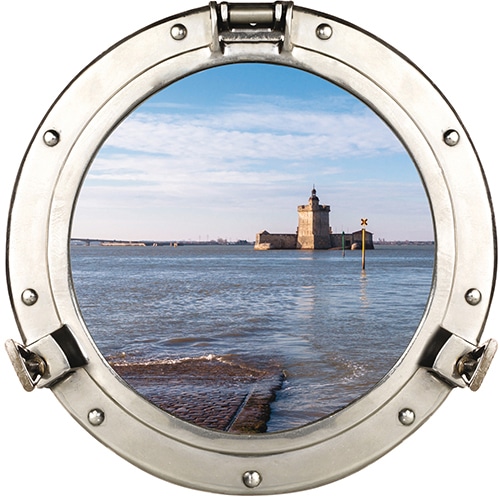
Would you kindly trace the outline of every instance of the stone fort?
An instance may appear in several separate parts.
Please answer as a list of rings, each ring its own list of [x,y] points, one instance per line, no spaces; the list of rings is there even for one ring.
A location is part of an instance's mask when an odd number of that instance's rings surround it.
[[[316,250],[323,249],[361,249],[362,241],[362,230],[351,233],[333,233],[329,223],[330,205],[320,205],[314,186],[307,204],[297,206],[298,216],[298,226],[295,234],[272,234],[264,230],[256,235],[256,239],[254,247],[257,250],[288,249]],[[373,249],[373,234],[365,230],[365,249]]]

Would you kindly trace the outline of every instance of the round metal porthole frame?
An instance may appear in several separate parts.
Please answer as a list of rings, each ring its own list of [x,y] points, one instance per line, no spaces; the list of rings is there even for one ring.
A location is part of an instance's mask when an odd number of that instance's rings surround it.
[[[478,345],[493,295],[496,269],[496,244],[492,208],[482,169],[465,127],[442,95],[414,65],[383,42],[344,21],[285,2],[270,4],[212,4],[159,22],[123,40],[87,67],[58,98],[34,135],[17,180],[10,214],[8,238],[8,273],[10,297],[24,344],[10,343],[7,347],[25,388],[49,387],[75,419],[100,441],[137,466],[167,481],[198,489],[229,494],[266,494],[290,492],[318,486],[341,478],[373,462],[415,431],[440,405],[454,387],[478,388],[495,350],[495,342]],[[382,117],[406,147],[421,175],[432,209],[436,239],[434,282],[425,313],[408,349],[388,375],[370,393],[336,414],[298,429],[261,436],[230,435],[195,427],[162,411],[132,391],[108,365],[93,342],[77,305],[72,283],[69,253],[70,229],[77,196],[96,152],[116,125],[149,96],[177,80],[204,69],[240,62],[258,62],[295,67],[326,79],[356,95]]]

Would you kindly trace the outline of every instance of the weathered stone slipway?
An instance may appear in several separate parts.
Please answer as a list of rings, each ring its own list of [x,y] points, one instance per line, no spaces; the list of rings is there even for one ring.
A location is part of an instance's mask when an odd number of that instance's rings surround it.
[[[175,416],[193,424],[209,429],[237,433],[259,433],[266,432],[270,413],[270,403],[276,398],[276,393],[282,386],[284,375],[278,367],[268,367],[259,369],[241,364],[231,363],[217,359],[202,358],[150,363],[117,363],[112,365],[116,372],[139,393],[155,405]]]

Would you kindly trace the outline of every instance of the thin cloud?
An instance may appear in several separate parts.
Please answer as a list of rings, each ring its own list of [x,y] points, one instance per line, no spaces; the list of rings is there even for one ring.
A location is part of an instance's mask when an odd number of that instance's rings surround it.
[[[172,114],[151,114],[137,113],[124,122],[109,138],[103,151],[104,155],[113,148],[133,154],[160,154],[187,159],[198,156],[216,157],[223,161],[227,159],[245,159],[249,160],[276,159],[295,161],[300,158],[339,160],[344,158],[365,157],[403,153],[403,148],[389,129],[381,125],[378,118],[370,115],[353,116],[344,114],[334,116],[303,111],[271,109],[267,114],[254,110],[231,109],[216,115],[193,115],[187,121],[185,116]]]

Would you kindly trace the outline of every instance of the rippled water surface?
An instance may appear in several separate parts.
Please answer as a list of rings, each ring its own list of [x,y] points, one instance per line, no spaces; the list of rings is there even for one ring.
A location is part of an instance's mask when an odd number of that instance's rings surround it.
[[[72,272],[79,304],[91,334],[104,356],[111,360],[118,358],[133,361],[157,361],[216,356],[233,363],[243,363],[260,368],[271,365],[280,367],[287,377],[272,406],[268,432],[290,429],[319,419],[345,406],[365,393],[393,367],[408,345],[424,311],[431,285],[434,253],[433,246],[382,246],[367,252],[365,272],[361,271],[361,252],[349,250],[343,258],[341,251],[254,251],[252,246],[188,246],[131,247],[72,246]]]

